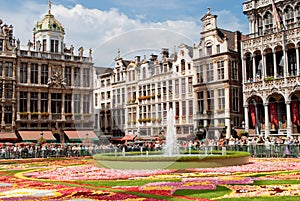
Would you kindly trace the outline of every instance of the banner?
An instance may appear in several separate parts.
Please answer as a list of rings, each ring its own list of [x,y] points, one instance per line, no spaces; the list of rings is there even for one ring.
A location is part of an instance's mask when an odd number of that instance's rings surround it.
[[[277,9],[275,5],[274,0],[272,0],[272,4],[273,16],[273,21],[274,25],[273,25],[274,27],[277,31],[281,29],[281,19],[278,13]]]
[[[256,119],[255,110],[255,106],[254,105],[250,105],[250,113],[252,121],[253,126],[256,126]]]
[[[278,123],[277,110],[276,103],[271,103],[269,104],[270,108],[270,115],[271,119],[270,117],[271,121],[270,122],[275,124],[276,126],[280,125]]]
[[[293,101],[291,102],[292,112],[292,121],[294,125],[296,122],[297,122],[299,113],[298,110],[298,102],[297,101]]]

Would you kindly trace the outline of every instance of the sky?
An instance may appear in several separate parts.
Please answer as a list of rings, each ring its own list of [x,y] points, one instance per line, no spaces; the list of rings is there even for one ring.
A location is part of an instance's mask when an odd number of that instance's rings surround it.
[[[134,58],[134,56],[149,57],[150,53],[159,55],[161,48],[168,48],[171,53],[175,51],[181,43],[185,43],[187,45],[192,46],[199,43],[200,35],[202,28],[201,18],[207,13],[207,8],[211,8],[211,14],[218,15],[217,24],[219,28],[235,31],[239,30],[244,34],[249,34],[247,17],[243,14],[242,5],[248,0],[139,0],[52,0],[51,12],[60,23],[64,26],[65,32],[65,43],[67,47],[74,46],[76,51],[81,45],[84,49],[84,55],[87,56],[90,48],[92,49],[93,59],[94,65],[98,67],[112,67],[119,48],[121,57],[129,60]],[[16,39],[20,39],[22,47],[26,48],[28,40],[32,40],[32,31],[36,22],[41,20],[48,10],[48,0],[0,0],[0,19],[6,24],[14,26],[14,35]]]

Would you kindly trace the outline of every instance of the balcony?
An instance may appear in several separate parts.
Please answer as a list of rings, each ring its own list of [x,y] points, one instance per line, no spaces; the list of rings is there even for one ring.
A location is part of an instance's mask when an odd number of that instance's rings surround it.
[[[250,82],[244,83],[244,91],[246,92],[255,91],[260,92],[258,91],[263,91],[269,89],[274,89],[283,90],[287,88],[298,86],[300,82],[300,76],[288,76],[290,77],[275,78],[277,79],[269,77],[259,81]]]

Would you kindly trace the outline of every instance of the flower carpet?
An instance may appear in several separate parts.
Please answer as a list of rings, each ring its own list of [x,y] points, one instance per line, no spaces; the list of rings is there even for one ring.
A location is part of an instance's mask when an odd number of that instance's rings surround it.
[[[205,168],[180,170],[119,170],[100,168],[95,166],[92,158],[88,157],[84,158],[35,159],[9,160],[0,160],[0,201],[13,200],[27,201],[31,200],[68,201],[118,200],[135,201],[182,200],[196,200],[200,201],[209,200],[228,200],[254,198],[257,200],[267,200],[277,198],[281,199],[296,200],[300,200],[300,159],[296,158],[256,159],[250,159],[250,163],[245,165],[215,168]]]

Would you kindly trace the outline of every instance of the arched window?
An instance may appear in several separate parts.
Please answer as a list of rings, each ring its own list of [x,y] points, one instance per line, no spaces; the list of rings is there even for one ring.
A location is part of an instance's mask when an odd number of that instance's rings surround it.
[[[298,4],[295,8],[295,14],[298,22],[300,19],[300,4]]]
[[[265,27],[265,31],[266,35],[268,33],[270,33],[271,29],[272,31],[273,25],[273,16],[270,12],[266,12],[266,14],[264,16]]]
[[[181,72],[184,73],[185,71],[185,60],[183,58],[181,61]]]
[[[212,55],[212,45],[209,41],[209,43],[207,43],[206,48],[206,56],[208,56]]]
[[[294,23],[294,12],[292,8],[293,7],[287,6],[285,10],[284,9],[285,15],[285,21],[287,25]]]
[[[258,35],[262,35],[263,33],[263,20],[261,16],[258,16],[257,23],[258,21]]]

